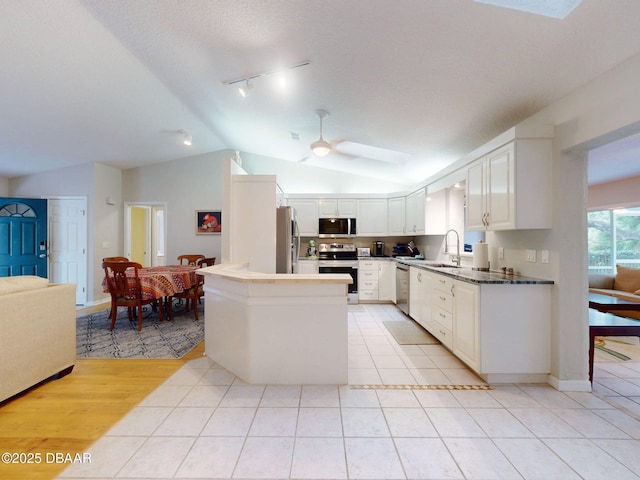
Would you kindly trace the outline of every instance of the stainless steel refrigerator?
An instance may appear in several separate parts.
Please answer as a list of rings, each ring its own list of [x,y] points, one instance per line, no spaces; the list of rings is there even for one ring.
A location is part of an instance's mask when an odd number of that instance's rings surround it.
[[[299,256],[300,244],[300,237],[294,208],[289,206],[277,207],[276,247],[276,273],[293,273]]]

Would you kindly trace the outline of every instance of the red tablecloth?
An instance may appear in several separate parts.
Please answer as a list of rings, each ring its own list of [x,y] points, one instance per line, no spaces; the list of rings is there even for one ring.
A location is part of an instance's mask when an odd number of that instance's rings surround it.
[[[172,296],[187,289],[196,284],[196,272],[197,267],[185,265],[172,265],[165,266],[142,268],[138,270],[142,291],[157,298]],[[108,292],[108,286],[105,278],[102,283],[104,292]],[[134,270],[130,270],[132,277]]]

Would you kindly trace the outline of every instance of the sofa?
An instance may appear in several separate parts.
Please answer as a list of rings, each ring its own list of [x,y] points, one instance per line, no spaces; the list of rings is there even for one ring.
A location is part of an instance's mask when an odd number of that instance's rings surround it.
[[[640,269],[629,268],[620,266],[617,266],[617,274],[589,274],[589,292],[601,294],[621,298],[628,299],[640,302]],[[615,311],[616,315],[623,316],[640,320],[640,311],[630,311]]]
[[[40,277],[26,275],[0,278],[0,402],[5,400],[53,376],[61,377],[71,372],[75,364],[76,352],[75,284],[50,284],[48,280]]]

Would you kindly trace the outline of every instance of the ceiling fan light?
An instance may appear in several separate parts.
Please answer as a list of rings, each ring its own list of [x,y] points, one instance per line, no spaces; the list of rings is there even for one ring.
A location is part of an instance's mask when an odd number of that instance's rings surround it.
[[[180,132],[179,132],[182,136],[183,145],[190,146],[192,145],[192,138],[191,134],[184,130],[180,130]]]
[[[327,142],[321,139],[311,144],[311,148],[314,154],[319,157],[323,157],[327,155],[331,149],[331,145]]]
[[[249,83],[248,79],[245,85],[243,85],[238,88],[240,95],[244,98],[248,97],[253,87],[253,85]]]

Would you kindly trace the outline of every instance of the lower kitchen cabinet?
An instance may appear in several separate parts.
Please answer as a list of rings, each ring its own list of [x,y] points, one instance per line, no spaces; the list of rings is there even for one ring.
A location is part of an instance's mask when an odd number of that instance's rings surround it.
[[[389,260],[379,260],[378,299],[381,301],[389,301],[396,302],[396,262]]]
[[[551,300],[551,284],[516,284],[470,283],[428,271],[412,268],[410,289],[412,317],[488,383],[545,382],[550,370]],[[420,314],[415,316],[418,301],[422,303]],[[414,284],[419,290],[414,293]]]
[[[319,274],[319,267],[318,260],[309,260],[305,259],[305,260],[299,259],[296,265],[296,274]]]
[[[453,280],[453,290],[452,301],[455,314],[453,318],[453,329],[456,333],[453,339],[453,352],[470,367],[477,370],[478,366],[478,323],[477,318],[479,310],[478,297],[480,287],[469,283]]]
[[[424,276],[428,274],[422,269],[414,267],[410,267],[409,272],[409,314],[414,320],[420,324],[424,323],[423,322],[424,287],[422,281]]]
[[[359,300],[366,301],[395,301],[395,262],[387,260],[360,260],[358,270],[358,294]]]
[[[358,293],[359,301],[364,301],[369,300],[374,301],[378,301],[379,267],[379,262],[375,260],[360,260],[358,263]]]

